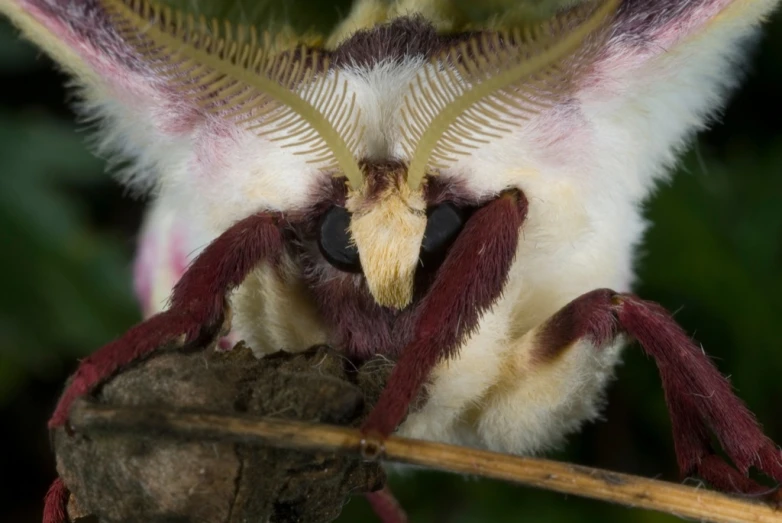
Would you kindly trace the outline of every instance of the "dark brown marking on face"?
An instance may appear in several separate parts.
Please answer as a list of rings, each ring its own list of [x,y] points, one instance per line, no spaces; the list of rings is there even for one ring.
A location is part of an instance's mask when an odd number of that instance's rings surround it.
[[[617,323],[613,310],[612,297],[617,294],[607,289],[600,289],[588,293],[570,302],[551,317],[542,328],[537,336],[535,347],[532,357],[536,362],[547,363],[553,361],[574,345],[577,341],[586,337],[592,339],[597,346],[614,337],[617,330]]]
[[[445,202],[450,202],[460,207],[476,207],[486,202],[488,198],[478,196],[467,188],[463,180],[434,175],[430,175],[425,178],[423,186],[423,196],[429,208]],[[369,201],[373,201],[391,185],[396,182],[400,184],[406,182],[408,164],[404,162],[393,160],[375,160],[363,159],[359,163],[367,183],[367,187],[365,196]]]
[[[366,182],[366,186],[364,190],[364,204],[370,204],[376,202],[381,195],[390,187],[404,183],[406,179],[407,166],[402,162],[394,160],[361,160],[360,165]]]
[[[384,60],[400,61],[408,57],[430,58],[459,42],[469,39],[476,33],[463,33],[448,35],[439,34],[431,23],[420,16],[400,17],[390,22],[357,32],[339,46],[331,55],[333,64],[337,67],[355,66],[360,67],[370,67]]]

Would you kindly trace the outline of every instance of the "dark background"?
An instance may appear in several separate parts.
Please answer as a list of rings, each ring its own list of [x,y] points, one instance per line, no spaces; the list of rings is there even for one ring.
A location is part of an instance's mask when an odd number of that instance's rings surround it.
[[[105,173],[105,163],[89,154],[83,125],[76,123],[67,103],[66,78],[54,70],[50,61],[19,40],[8,25],[0,21],[0,397],[0,522],[40,522],[41,499],[55,472],[44,425],[64,380],[74,368],[77,360],[119,334],[139,318],[131,292],[130,264],[143,203],[131,200]],[[674,179],[649,202],[647,215],[653,224],[638,258],[639,294],[677,311],[676,318],[705,346],[776,441],[782,440],[782,201],[782,18],[777,14],[748,65],[749,78],[731,102],[722,123],[700,136]],[[612,389],[603,421],[587,426],[556,458],[652,477],[677,480],[669,423],[654,364],[631,346]],[[606,521],[665,522],[675,518],[494,482],[423,472],[393,478],[392,485],[415,522]],[[363,500],[351,501],[341,522],[371,520]]]

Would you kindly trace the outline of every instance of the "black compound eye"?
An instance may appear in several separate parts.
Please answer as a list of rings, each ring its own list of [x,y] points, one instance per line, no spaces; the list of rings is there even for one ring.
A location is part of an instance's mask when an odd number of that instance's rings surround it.
[[[322,254],[331,265],[340,270],[347,272],[361,272],[361,266],[357,247],[352,243],[349,230],[351,215],[345,208],[334,206],[327,212],[321,222],[318,241],[319,248]]]
[[[431,209],[428,213],[427,222],[421,247],[422,256],[439,256],[443,254],[456,238],[464,225],[465,219],[465,215],[463,211],[451,203],[443,203]]]

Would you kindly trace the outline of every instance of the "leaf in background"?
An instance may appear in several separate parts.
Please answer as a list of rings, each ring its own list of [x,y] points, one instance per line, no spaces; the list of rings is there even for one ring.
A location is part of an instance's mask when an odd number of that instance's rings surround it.
[[[102,164],[85,150],[83,136],[77,135],[70,126],[49,119],[2,114],[0,118],[0,154],[4,170],[0,178],[0,271],[6,276],[0,282],[0,353],[0,376],[9,375],[8,368],[23,368],[28,373],[39,374],[64,357],[87,354],[124,331],[137,318],[136,307],[132,297],[128,242],[91,228],[83,203],[68,194],[67,183],[84,187],[112,182],[103,171]]]
[[[43,66],[35,61],[36,51],[30,46],[21,41],[18,35],[18,31],[14,30],[5,19],[0,20],[0,71],[10,74],[21,74],[34,69],[42,67]]]

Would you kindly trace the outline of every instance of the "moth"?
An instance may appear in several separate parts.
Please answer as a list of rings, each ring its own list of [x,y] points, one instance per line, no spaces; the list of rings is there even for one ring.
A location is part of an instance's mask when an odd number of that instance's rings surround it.
[[[658,365],[672,421],[678,463],[683,476],[698,475],[718,489],[754,494],[767,490],[746,476],[751,466],[782,482],[782,455],[701,349],[660,306],[630,294],[634,253],[645,230],[640,207],[692,137],[712,117],[736,83],[735,65],[777,0],[590,0],[567,3],[545,22],[523,23],[514,3],[497,2],[495,11],[474,21],[462,1],[357,0],[352,10],[328,36],[267,31],[206,19],[145,0],[2,0],[1,9],[29,37],[75,76],[87,114],[104,118],[103,147],[132,162],[122,182],[153,197],[140,237],[134,280],[147,319],[82,361],[51,418],[50,429],[66,425],[70,404],[122,368],[166,343],[190,344],[223,337],[246,341],[259,356],[277,350],[297,351],[328,343],[357,361],[380,354],[396,363],[385,391],[361,430],[376,442],[392,433],[519,454],[548,450],[598,414],[602,392],[627,343],[635,339]],[[66,490],[57,482],[48,501],[52,515]]]

